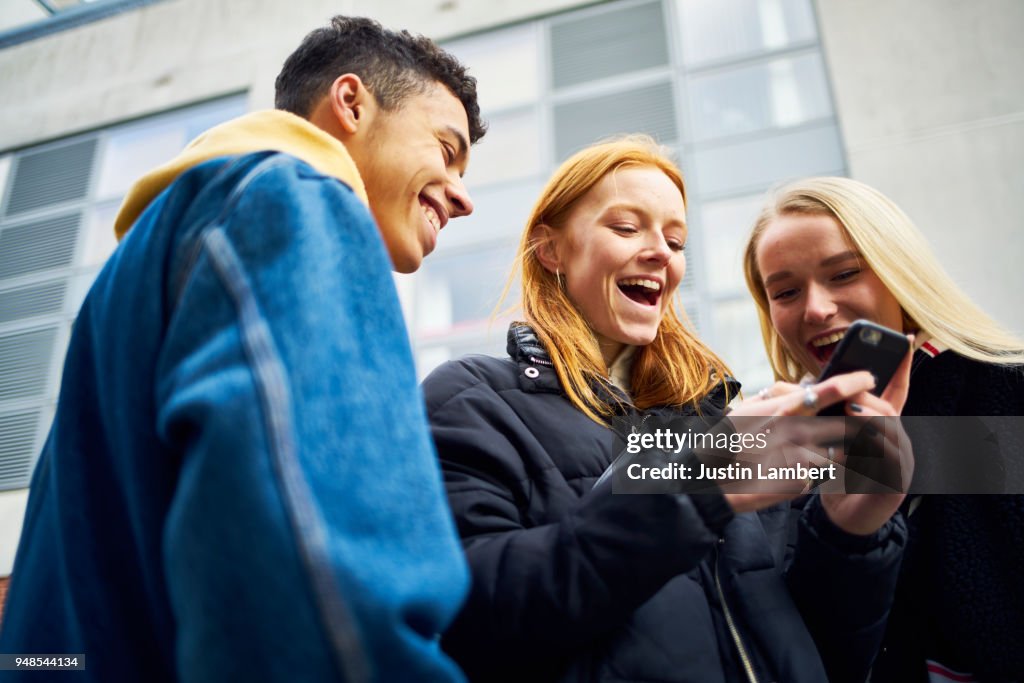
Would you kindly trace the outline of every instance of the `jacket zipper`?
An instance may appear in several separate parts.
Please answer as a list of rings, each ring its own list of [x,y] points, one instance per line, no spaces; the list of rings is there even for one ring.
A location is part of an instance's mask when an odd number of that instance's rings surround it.
[[[639,433],[645,422],[651,417],[651,413],[646,413],[643,417],[640,423],[639,428],[635,424],[631,426],[632,433]]]
[[[540,364],[546,366],[553,367],[553,362],[540,358],[538,358],[533,356],[528,357],[532,363]]]
[[[714,570],[714,576],[715,584],[722,606],[725,616],[728,628],[736,646],[749,683],[759,683],[749,657],[744,647],[738,631],[727,604],[721,585],[719,575],[719,554],[718,545],[724,544],[724,538],[719,538],[715,547]]]

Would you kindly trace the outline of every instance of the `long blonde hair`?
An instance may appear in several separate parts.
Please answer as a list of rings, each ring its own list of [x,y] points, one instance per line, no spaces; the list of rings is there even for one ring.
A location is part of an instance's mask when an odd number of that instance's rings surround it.
[[[602,399],[594,389],[598,386],[608,387],[608,370],[593,331],[561,286],[558,275],[547,270],[536,253],[541,244],[534,234],[538,226],[545,225],[554,233],[562,233],[578,202],[609,173],[624,167],[649,166],[662,171],[679,190],[685,203],[686,193],[681,171],[649,136],[633,135],[596,144],[575,154],[560,166],[546,184],[529,217],[517,253],[514,269],[505,288],[504,299],[518,274],[522,277],[521,311],[548,351],[561,384],[569,399],[578,409],[595,421],[604,424],[617,410]],[[663,405],[694,405],[729,374],[727,366],[687,328],[685,313],[678,312],[674,299],[669,304],[653,343],[638,349],[634,360],[631,379],[633,404],[640,409]]]
[[[985,362],[1004,364],[1024,364],[1024,344],[987,315],[961,291],[941,266],[923,236],[904,212],[880,192],[858,181],[840,177],[818,177],[796,181],[776,191],[758,217],[745,249],[744,268],[747,285],[757,305],[762,335],[776,378],[795,382],[810,369],[801,367],[782,341],[771,322],[770,305],[756,257],[759,240],[768,226],[778,217],[790,214],[828,215],[836,220],[860,255],[902,307],[905,331],[923,331],[948,348],[964,356]]]

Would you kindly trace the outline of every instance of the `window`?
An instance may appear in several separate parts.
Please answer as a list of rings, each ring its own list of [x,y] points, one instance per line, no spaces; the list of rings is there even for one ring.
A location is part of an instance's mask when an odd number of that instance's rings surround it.
[[[47,432],[56,401],[62,362],[75,316],[94,278],[116,247],[112,223],[121,200],[131,183],[145,172],[174,156],[190,139],[209,126],[245,112],[245,97],[237,96],[0,156],[0,382],[0,490],[26,487],[32,467]]]
[[[691,78],[691,103],[695,140],[701,141],[739,134],[794,126],[811,121],[825,119],[831,115],[831,106],[824,69],[820,55],[816,51],[792,57],[785,57],[759,63],[699,74]]]
[[[680,33],[685,62],[692,67],[755,55],[796,45],[811,44],[818,40],[811,0],[681,0],[677,2]]]

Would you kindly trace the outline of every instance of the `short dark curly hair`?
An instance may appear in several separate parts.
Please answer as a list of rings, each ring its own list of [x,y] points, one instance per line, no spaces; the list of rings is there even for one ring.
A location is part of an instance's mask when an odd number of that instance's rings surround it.
[[[458,60],[424,36],[415,36],[406,31],[396,32],[383,28],[380,23],[369,18],[335,16],[327,27],[317,29],[307,35],[300,46],[287,59],[275,83],[275,107],[307,118],[338,76],[351,72],[359,76],[384,110],[392,111],[400,106],[405,97],[424,92],[434,82],[439,82],[461,101],[467,114],[471,143],[477,142],[486,132],[486,125],[480,116],[475,80]]]

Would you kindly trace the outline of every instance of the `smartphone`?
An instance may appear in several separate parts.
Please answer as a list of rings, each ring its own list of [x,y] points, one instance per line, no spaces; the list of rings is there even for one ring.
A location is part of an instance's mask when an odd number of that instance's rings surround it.
[[[866,320],[857,320],[850,325],[817,380],[821,382],[833,376],[850,372],[865,370],[871,372],[877,384],[871,393],[878,395],[882,393],[907,353],[909,346],[909,339],[901,333]],[[845,415],[844,403],[840,402],[823,410],[818,414],[827,415]]]

